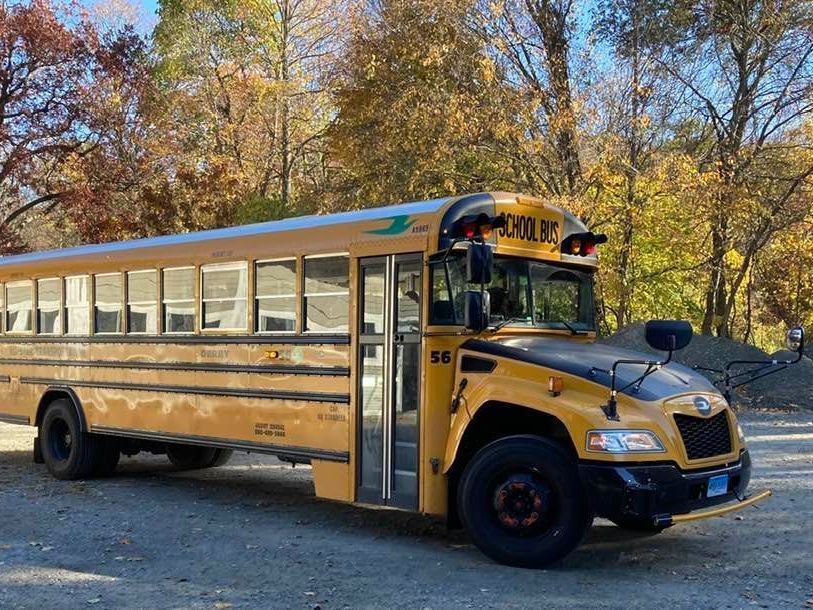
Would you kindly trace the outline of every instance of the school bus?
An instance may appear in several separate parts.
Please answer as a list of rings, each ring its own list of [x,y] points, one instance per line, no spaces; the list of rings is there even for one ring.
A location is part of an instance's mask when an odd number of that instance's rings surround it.
[[[112,475],[121,456],[146,451],[165,454],[180,469],[208,468],[224,464],[234,450],[272,454],[290,462],[311,464],[316,496],[333,500],[385,506],[447,517],[451,525],[463,525],[476,545],[494,560],[517,566],[542,566],[562,558],[580,543],[596,515],[609,518],[622,527],[657,531],[678,522],[739,509],[765,497],[769,490],[746,498],[751,465],[743,434],[724,395],[701,374],[668,361],[692,334],[685,322],[653,322],[646,328],[650,342],[670,355],[665,359],[597,344],[593,289],[597,246],[604,242],[573,215],[538,198],[508,193],[480,193],[330,215],[303,217],[238,227],[12,256],[0,260],[2,327],[0,363],[0,421],[38,427],[33,456],[60,480]]]

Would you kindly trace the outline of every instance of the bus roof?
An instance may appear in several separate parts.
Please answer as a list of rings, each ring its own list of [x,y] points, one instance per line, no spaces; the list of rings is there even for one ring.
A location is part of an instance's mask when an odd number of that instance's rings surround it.
[[[62,249],[40,251],[11,256],[0,257],[0,267],[19,264],[40,262],[76,256],[109,254],[129,250],[187,244],[205,241],[249,236],[310,228],[322,227],[350,222],[359,222],[382,219],[397,215],[437,213],[454,196],[430,200],[330,214],[294,217],[280,220],[202,231],[107,243],[86,245]]]

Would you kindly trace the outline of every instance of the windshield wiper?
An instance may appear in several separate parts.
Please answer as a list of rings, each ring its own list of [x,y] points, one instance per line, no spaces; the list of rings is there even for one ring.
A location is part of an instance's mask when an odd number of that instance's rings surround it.
[[[569,330],[572,335],[586,335],[588,331],[582,331],[578,330],[569,323],[563,320],[545,320],[546,323],[554,324],[558,323],[563,325]]]
[[[507,325],[514,322],[527,322],[527,317],[521,317],[518,316],[514,317],[510,317],[503,320],[491,327],[492,332],[496,332],[498,331]]]

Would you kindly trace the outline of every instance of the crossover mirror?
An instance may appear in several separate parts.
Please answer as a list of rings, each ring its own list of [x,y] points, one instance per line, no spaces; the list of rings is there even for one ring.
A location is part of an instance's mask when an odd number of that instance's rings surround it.
[[[801,353],[804,351],[805,337],[805,333],[803,327],[793,327],[787,331],[786,338],[786,346],[789,351]]]
[[[473,241],[469,245],[466,255],[466,265],[467,283],[488,284],[491,282],[491,271],[493,260],[493,254],[490,246],[482,242]]]
[[[645,338],[650,347],[657,350],[670,352],[682,349],[690,343],[693,336],[693,329],[691,325],[688,321],[676,320],[651,320],[646,323],[645,330]]]
[[[466,329],[479,332],[485,329],[488,325],[490,317],[490,308],[489,293],[484,291],[472,291],[465,291],[464,318],[464,322]]]

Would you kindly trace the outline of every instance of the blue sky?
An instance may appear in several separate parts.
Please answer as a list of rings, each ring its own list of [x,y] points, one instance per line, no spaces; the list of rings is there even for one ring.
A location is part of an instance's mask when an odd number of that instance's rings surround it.
[[[98,7],[102,7],[102,12],[108,14],[108,19],[116,21],[111,14],[111,8],[116,6],[120,3],[126,6],[128,5],[133,7],[136,11],[127,11],[138,13],[138,21],[137,26],[144,34],[148,34],[155,25],[157,18],[156,14],[159,0],[121,0],[110,2],[107,0],[79,0],[82,5],[91,13],[95,13]]]

